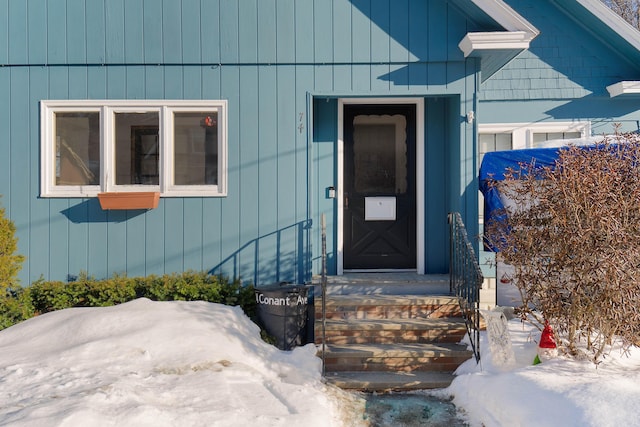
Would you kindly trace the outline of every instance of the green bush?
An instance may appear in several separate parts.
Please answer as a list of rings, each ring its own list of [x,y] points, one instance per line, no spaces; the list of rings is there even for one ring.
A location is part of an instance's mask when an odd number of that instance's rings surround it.
[[[15,324],[34,316],[35,312],[31,300],[29,293],[20,287],[19,289],[13,290],[3,298],[0,298],[0,330],[7,328]]]
[[[0,206],[0,329],[10,326],[33,315],[33,309],[28,296],[23,291],[19,284],[17,275],[21,268],[24,257],[20,255],[14,254],[17,250],[17,239],[15,236],[15,226],[12,221],[5,216],[5,209]]]
[[[12,221],[5,216],[5,209],[0,206],[0,297],[2,297],[8,292],[10,293],[13,288],[18,285],[17,275],[21,268],[24,256],[15,254],[17,250],[17,239],[15,236],[15,226]]]
[[[255,318],[256,308],[253,286],[244,286],[238,280],[232,281],[203,272],[191,272],[168,274],[161,276],[138,277],[132,278],[122,275],[116,275],[109,279],[97,280],[83,273],[76,280],[68,282],[38,280],[29,287],[24,288],[20,286],[17,275],[21,268],[24,257],[15,253],[17,249],[17,240],[15,236],[15,226],[12,221],[6,218],[4,208],[0,207],[0,330],[39,314],[72,307],[94,307],[111,306],[144,297],[157,301],[171,301],[175,300],[190,301],[203,301],[240,306],[250,318]]]
[[[72,307],[94,307],[111,306],[144,297],[157,301],[201,301],[240,306],[249,317],[254,318],[256,311],[256,306],[253,286],[243,285],[238,281],[232,281],[202,272],[186,272],[155,276],[129,278],[123,275],[116,275],[109,279],[97,280],[82,273],[75,281],[67,282],[38,280],[27,288],[17,288],[4,300],[0,301],[0,329],[3,329],[35,315]]]

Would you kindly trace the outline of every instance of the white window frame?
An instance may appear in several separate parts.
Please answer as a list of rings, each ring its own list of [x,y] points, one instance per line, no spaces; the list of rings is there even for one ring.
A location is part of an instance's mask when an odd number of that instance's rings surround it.
[[[512,149],[533,148],[533,135],[536,133],[555,133],[580,132],[582,139],[591,136],[591,121],[568,121],[566,122],[552,122],[530,123],[491,124],[478,124],[478,134],[505,133],[512,133]]]
[[[227,195],[227,177],[228,173],[227,158],[228,137],[227,132],[227,114],[228,108],[226,100],[43,100],[40,105],[41,127],[41,197],[95,197],[101,192],[124,192],[159,191],[162,197],[223,197]],[[61,112],[100,112],[100,185],[56,185],[56,171],[55,114]],[[157,112],[159,116],[159,185],[115,185],[115,144],[114,135],[115,113]],[[174,112],[201,112],[209,110],[217,113],[218,149],[218,185],[176,185],[174,181]]]

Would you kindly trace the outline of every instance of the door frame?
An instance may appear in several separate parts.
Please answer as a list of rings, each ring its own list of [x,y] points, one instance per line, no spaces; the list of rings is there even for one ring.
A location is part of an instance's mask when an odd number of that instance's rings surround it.
[[[424,155],[425,151],[424,98],[415,97],[409,98],[338,98],[337,158],[336,172],[337,172],[336,204],[337,212],[337,237],[336,241],[337,247],[337,274],[343,276],[344,272],[344,190],[344,106],[356,104],[410,104],[415,105],[416,111],[416,270],[417,274],[424,274],[425,268],[424,256],[425,252],[424,224],[425,218],[425,185],[424,181],[425,173],[425,162]]]

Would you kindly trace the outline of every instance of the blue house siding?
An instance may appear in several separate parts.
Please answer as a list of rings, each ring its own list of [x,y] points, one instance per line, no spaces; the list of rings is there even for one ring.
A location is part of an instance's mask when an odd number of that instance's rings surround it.
[[[141,0],[82,1],[0,0],[0,195],[0,201],[16,224],[20,252],[28,257],[19,278],[26,284],[41,277],[64,280],[83,271],[100,278],[119,273],[146,275],[188,270],[205,270],[261,284],[281,281],[304,282],[320,270],[320,213],[327,213],[330,272],[336,272],[336,202],[326,197],[326,187],[336,184],[337,100],[344,97],[416,97],[425,98],[425,217],[425,264],[429,273],[448,270],[446,212],[456,208],[472,219],[476,213],[474,126],[461,119],[475,108],[477,60],[465,59],[456,45],[472,25],[457,8],[445,2],[414,0],[354,1],[340,0],[178,0],[153,3]],[[228,99],[228,196],[220,198],[162,198],[158,208],[148,211],[103,211],[95,198],[40,198],[40,101],[51,99]]]
[[[540,30],[540,34],[531,44],[529,50],[522,53],[490,78],[483,83],[480,92],[480,119],[482,123],[517,123],[582,120],[592,121],[592,134],[612,133],[614,123],[621,123],[626,131],[639,130],[637,102],[611,98],[605,87],[620,81],[640,79],[640,68],[592,33],[592,28],[569,14],[565,14],[552,0],[507,0],[508,4]]]
[[[0,39],[11,42],[0,47],[0,64],[160,64],[355,63],[375,64],[401,62],[413,62],[417,59],[424,62],[462,61],[464,56],[456,46],[466,31],[473,29],[474,24],[464,18],[463,12],[446,2],[426,2],[422,0],[351,0],[259,0],[177,0],[151,4],[142,0],[62,0],[55,2],[44,0],[17,1],[3,0],[0,4],[5,29]]]
[[[3,150],[3,173],[7,174],[0,184],[3,205],[17,226],[21,252],[29,257],[21,278],[25,283],[41,276],[62,279],[84,270],[98,277],[124,271],[131,275],[154,274],[191,269],[214,270],[255,281],[295,280],[305,271],[295,262],[307,248],[298,239],[304,239],[303,226],[307,217],[307,182],[306,93],[302,91],[296,102],[296,90],[289,83],[295,80],[295,67],[225,67],[214,72],[202,67],[113,67],[61,67],[5,67],[0,70],[0,82],[9,102],[1,102],[4,123],[0,137],[12,144]],[[39,199],[39,101],[43,99],[128,98],[141,87],[141,97],[155,98],[195,98],[186,91],[200,94],[204,97],[229,99],[229,196],[224,198],[163,198],[158,209],[143,213],[135,212],[102,211],[96,199]],[[154,84],[159,69],[168,82],[159,90]],[[213,77],[204,83],[199,76],[206,73]],[[253,118],[241,125],[240,116]],[[278,253],[278,266],[270,255]],[[303,112],[296,115],[296,103]],[[214,94],[213,87],[225,89]]]

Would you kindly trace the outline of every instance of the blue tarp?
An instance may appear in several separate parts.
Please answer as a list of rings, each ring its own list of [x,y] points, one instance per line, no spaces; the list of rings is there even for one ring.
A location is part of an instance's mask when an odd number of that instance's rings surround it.
[[[553,167],[562,147],[547,148],[521,149],[486,153],[481,164],[479,175],[479,182],[480,190],[484,197],[484,223],[486,224],[494,220],[501,220],[500,215],[504,206],[495,185],[491,185],[492,182],[505,180],[504,173],[510,168],[518,170],[521,164],[529,164],[535,161],[535,166],[541,168],[549,166]],[[486,249],[495,251],[495,249],[486,245]]]
[[[614,136],[605,137],[598,136],[581,139],[571,139],[548,141],[545,148],[520,149],[485,153],[481,164],[479,174],[479,186],[484,198],[484,223],[486,224],[492,221],[504,221],[504,206],[496,186],[491,184],[505,179],[504,173],[510,168],[518,171],[521,165],[528,165],[535,161],[536,168],[550,167],[554,168],[561,150],[566,149],[570,146],[577,146],[585,150],[590,150],[602,146],[600,142],[604,141],[612,147],[621,147],[628,140],[624,137]],[[486,250],[497,251],[496,250],[485,243]]]

